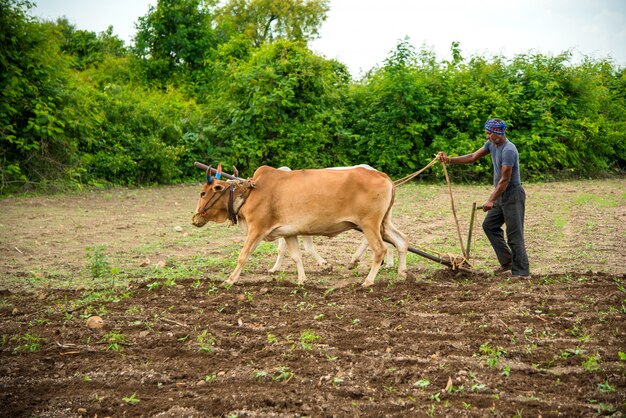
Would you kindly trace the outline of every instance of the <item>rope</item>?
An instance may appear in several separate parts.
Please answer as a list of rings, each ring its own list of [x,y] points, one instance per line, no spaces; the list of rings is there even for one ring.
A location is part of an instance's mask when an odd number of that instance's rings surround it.
[[[403,178],[394,181],[394,185],[397,187],[402,185],[416,177],[420,174],[427,169],[431,167],[438,162],[438,158],[434,158],[431,162],[420,170]]]
[[[442,165],[446,180],[449,192],[452,210],[454,218],[456,224],[457,232],[461,249],[461,253],[462,253],[465,259],[467,259],[467,254],[463,244],[459,223],[455,208],[453,195],[449,178],[446,167],[446,164],[442,161]]]

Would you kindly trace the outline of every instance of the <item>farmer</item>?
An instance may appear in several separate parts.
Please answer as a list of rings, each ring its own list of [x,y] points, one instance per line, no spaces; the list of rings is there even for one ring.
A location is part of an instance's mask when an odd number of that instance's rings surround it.
[[[487,141],[481,148],[470,154],[454,157],[448,157],[445,152],[438,152],[438,159],[447,164],[463,164],[475,162],[490,153],[494,169],[494,190],[482,207],[484,211],[488,212],[483,223],[483,228],[497,256],[500,266],[493,271],[500,274],[510,271],[513,278],[522,279],[530,278],[529,265],[524,240],[524,226],[525,192],[521,185],[519,165],[519,154],[514,144],[509,141],[505,135],[506,123],[500,119],[488,119],[484,125]],[[506,231],[507,239],[505,242],[502,224],[506,224]]]

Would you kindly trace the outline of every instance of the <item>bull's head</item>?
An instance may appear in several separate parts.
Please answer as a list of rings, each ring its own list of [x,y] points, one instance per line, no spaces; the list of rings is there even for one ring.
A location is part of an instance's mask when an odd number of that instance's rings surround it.
[[[221,180],[222,174],[222,167],[219,163],[217,169],[213,170],[209,165],[206,170],[206,182],[202,187],[200,191],[200,196],[195,213],[192,219],[192,224],[197,227],[203,227],[208,221],[213,221],[217,223],[225,222],[228,218],[227,207],[227,201],[228,197],[226,192],[229,186],[228,182]]]

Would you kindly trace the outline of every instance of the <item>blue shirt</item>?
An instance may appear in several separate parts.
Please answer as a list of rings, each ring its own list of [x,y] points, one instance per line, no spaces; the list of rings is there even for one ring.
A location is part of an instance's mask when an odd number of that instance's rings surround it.
[[[490,153],[494,169],[494,187],[498,184],[501,178],[502,171],[501,168],[503,165],[512,167],[512,173],[509,185],[521,185],[521,182],[519,166],[519,154],[514,144],[507,139],[499,148],[488,140],[483,147]]]

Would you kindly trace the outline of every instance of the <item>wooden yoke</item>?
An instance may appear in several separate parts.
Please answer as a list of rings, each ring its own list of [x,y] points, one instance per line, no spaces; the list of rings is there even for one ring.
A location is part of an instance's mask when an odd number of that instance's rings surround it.
[[[215,174],[219,171],[217,169],[210,167],[202,163],[198,162],[194,162],[194,166],[201,169],[206,172],[208,170],[210,170],[211,174]],[[230,180],[237,180],[244,181],[245,179],[238,177],[235,175],[231,175],[222,172],[221,175],[223,177]]]

